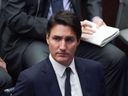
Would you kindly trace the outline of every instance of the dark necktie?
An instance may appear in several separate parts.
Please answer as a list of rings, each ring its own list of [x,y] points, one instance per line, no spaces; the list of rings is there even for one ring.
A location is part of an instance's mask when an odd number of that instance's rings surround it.
[[[66,75],[65,86],[65,96],[71,96],[71,89],[70,80],[70,76],[71,68],[69,66],[67,69],[66,67],[65,73],[66,71]]]
[[[64,10],[63,5],[63,0],[51,0],[52,10],[54,14],[61,10]]]

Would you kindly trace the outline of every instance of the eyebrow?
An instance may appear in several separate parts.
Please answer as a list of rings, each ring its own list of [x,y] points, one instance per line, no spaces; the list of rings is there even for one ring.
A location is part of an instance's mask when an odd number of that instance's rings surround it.
[[[66,38],[74,38],[74,36],[66,36]],[[64,36],[54,35],[52,36],[55,37],[62,37]]]

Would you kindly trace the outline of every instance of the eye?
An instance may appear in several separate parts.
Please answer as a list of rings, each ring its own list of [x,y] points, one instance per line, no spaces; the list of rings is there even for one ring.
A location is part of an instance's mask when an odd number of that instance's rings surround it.
[[[62,40],[60,39],[62,38],[58,36],[54,36],[53,39],[53,40],[58,41]]]
[[[71,43],[75,41],[75,38],[71,37],[67,37],[66,40],[66,42]]]

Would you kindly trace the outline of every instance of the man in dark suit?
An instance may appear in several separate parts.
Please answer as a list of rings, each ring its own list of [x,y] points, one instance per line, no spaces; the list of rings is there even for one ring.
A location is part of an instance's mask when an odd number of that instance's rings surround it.
[[[47,37],[46,37],[50,52],[50,54],[48,58],[42,61],[38,64],[33,65],[32,67],[22,72],[19,77],[18,83],[17,83],[14,91],[13,96],[105,96],[105,89],[103,71],[103,67],[98,62],[90,60],[74,57],[76,49],[80,42],[81,33],[81,27],[79,19],[75,14],[69,11],[63,11],[59,12],[50,18],[47,29],[48,29],[47,33]],[[67,69],[69,73],[69,79],[67,74],[67,71],[66,73]],[[68,88],[69,90],[65,89]]]
[[[2,40],[0,40],[2,43],[0,47],[1,47],[2,57],[4,58],[8,65],[7,64],[8,71],[11,75],[15,82],[17,78],[17,77],[21,71],[39,62],[47,57],[49,52],[48,49],[47,45],[45,41],[45,35],[47,24],[49,17],[54,13],[53,9],[54,9],[53,5],[52,0],[7,0],[9,1],[2,9],[0,16],[1,21],[0,24],[1,31],[0,34]],[[124,69],[126,62],[127,58],[125,54],[119,49],[110,43],[105,46],[102,48],[100,48],[94,45],[83,42],[81,42],[78,47],[78,49],[76,52],[76,56],[84,58],[87,58],[95,60],[100,62],[103,64],[105,71],[106,87],[108,95],[109,94],[115,94],[115,96],[118,96],[118,92],[120,95],[124,89],[124,76],[125,71]],[[95,16],[97,16],[101,17],[101,0],[59,0],[64,2],[61,6],[64,6],[64,10],[68,10],[72,11],[78,15],[83,22],[86,19],[96,23],[97,25],[98,26],[103,24],[103,20],[101,18],[95,19],[94,20]],[[90,28],[90,29],[85,32],[88,34],[94,30]],[[60,10],[60,7],[56,9]],[[121,89],[120,85],[123,86]],[[119,87],[116,86],[119,85]],[[84,24],[87,25],[89,24]],[[113,91],[111,90],[114,89]]]

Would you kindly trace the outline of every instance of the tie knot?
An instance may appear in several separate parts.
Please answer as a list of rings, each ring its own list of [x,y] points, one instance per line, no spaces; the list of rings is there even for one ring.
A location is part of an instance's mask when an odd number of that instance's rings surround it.
[[[69,79],[70,75],[71,69],[72,68],[68,67],[65,69],[66,74],[66,78],[67,76]]]
[[[65,69],[66,73],[67,74],[71,72],[71,68],[69,67],[68,67]]]

